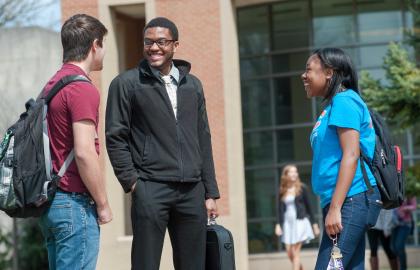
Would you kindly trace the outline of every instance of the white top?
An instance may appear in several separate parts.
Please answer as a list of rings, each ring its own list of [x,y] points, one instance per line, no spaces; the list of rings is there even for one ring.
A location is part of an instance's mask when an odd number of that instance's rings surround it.
[[[168,75],[164,75],[161,73],[156,69],[150,66],[151,69],[154,75],[159,78],[160,77],[164,83],[174,114],[175,118],[177,118],[177,96],[178,82],[180,78],[180,73],[177,67],[172,63],[171,69]]]
[[[166,90],[168,94],[174,113],[176,119],[177,116],[177,84],[175,79],[170,75],[163,75],[165,76],[161,76],[162,80],[164,81]]]

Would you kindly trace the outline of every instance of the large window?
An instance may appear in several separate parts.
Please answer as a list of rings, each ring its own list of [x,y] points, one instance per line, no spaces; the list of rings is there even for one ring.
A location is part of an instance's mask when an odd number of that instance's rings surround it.
[[[389,41],[402,41],[405,27],[411,27],[409,14],[404,7],[404,0],[386,0],[376,1],[354,0],[289,0],[238,8],[237,13],[240,59],[244,143],[249,249],[250,253],[273,252],[283,248],[274,233],[274,226],[276,222],[279,179],[282,167],[288,163],[297,163],[302,181],[310,187],[312,153],[309,144],[309,135],[321,106],[320,100],[307,100],[300,77],[304,70],[306,60],[312,50],[316,48],[330,46],[340,47],[349,53],[358,69],[367,69],[377,79],[385,78],[381,66]],[[404,134],[397,137],[403,146],[409,164],[420,155],[419,149],[409,143],[410,134]],[[320,222],[321,218],[318,200],[314,194],[311,198],[316,217]],[[315,241],[303,247],[314,247],[319,244]]]

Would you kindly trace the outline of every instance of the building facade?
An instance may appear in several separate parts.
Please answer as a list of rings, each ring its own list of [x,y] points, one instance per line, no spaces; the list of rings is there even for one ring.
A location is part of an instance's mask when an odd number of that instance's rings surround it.
[[[385,73],[382,66],[389,42],[402,42],[406,31],[413,27],[413,19],[404,0],[364,1],[320,0],[296,0],[294,1],[273,1],[269,3],[254,1],[254,5],[241,5],[237,7],[237,25],[241,75],[242,108],[248,231],[249,247],[250,253],[271,252],[280,249],[277,239],[272,233],[273,225],[276,221],[276,205],[278,186],[281,170],[284,165],[291,162],[297,164],[303,181],[310,187],[312,153],[308,140],[314,122],[321,111],[321,100],[306,100],[300,76],[304,71],[307,57],[315,48],[326,47],[339,47],[344,49],[351,57],[358,70],[367,70],[375,79],[385,79]],[[419,157],[420,151],[413,143],[411,132],[396,135],[397,142],[402,146],[407,165],[412,165]],[[314,203],[314,209],[320,222],[321,218],[319,203]],[[412,240],[418,244],[418,235]],[[315,241],[309,247],[319,244]],[[314,195],[313,202],[318,201]]]
[[[287,259],[277,238],[273,233],[276,220],[279,178],[282,167],[288,163],[297,164],[303,181],[310,187],[311,161],[311,151],[308,138],[315,120],[321,108],[321,101],[307,99],[299,76],[304,70],[307,57],[314,48],[329,46],[336,46],[345,49],[352,57],[358,69],[368,70],[377,78],[385,78],[381,66],[389,41],[403,41],[405,30],[413,27],[413,18],[402,0],[235,0],[61,0],[63,21],[75,13],[87,13],[100,19],[110,31],[106,39],[107,52],[102,73],[95,74],[95,83],[101,90],[101,141],[104,142],[103,124],[108,85],[118,73],[136,66],[142,56],[142,30],[146,22],[156,16],[166,16],[177,24],[180,34],[180,47],[175,56],[192,62],[192,72],[202,80],[207,102],[217,177],[222,197],[218,204],[221,214],[219,222],[231,230],[234,236],[237,269],[273,269]],[[129,208],[131,199],[124,193],[116,180],[109,162],[104,145],[101,146],[102,163],[115,220],[102,228],[101,251],[98,269],[129,269],[130,261],[131,235]],[[405,133],[397,137],[402,148],[408,165],[420,159],[420,148],[414,146],[412,133]],[[304,263],[308,268],[312,268],[318,242],[314,241],[306,246],[308,257]],[[172,269],[169,239],[166,239],[161,269]],[[312,196],[313,209],[321,220],[318,198]],[[410,243],[418,244],[418,230],[416,229]],[[415,265],[420,260],[409,255]]]

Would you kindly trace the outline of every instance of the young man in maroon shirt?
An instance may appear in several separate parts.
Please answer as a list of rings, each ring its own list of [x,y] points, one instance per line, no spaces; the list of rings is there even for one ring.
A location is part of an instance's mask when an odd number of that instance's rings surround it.
[[[97,138],[100,96],[99,92],[91,82],[72,82],[57,93],[50,103],[47,116],[52,160],[54,172],[57,173],[69,153],[74,150],[75,157],[64,175],[60,180],[58,190],[50,208],[40,219],[41,228],[45,238],[48,251],[49,269],[95,269],[99,248],[99,226],[112,221],[112,214],[107,198],[104,181],[100,171],[99,156],[99,146]],[[47,84],[44,92],[45,96],[55,83],[65,76],[70,75],[82,75],[88,78],[91,71],[101,71],[105,51],[104,40],[107,30],[99,20],[87,15],[80,14],[71,17],[64,24],[61,31],[61,36],[63,48],[63,66],[51,79]]]

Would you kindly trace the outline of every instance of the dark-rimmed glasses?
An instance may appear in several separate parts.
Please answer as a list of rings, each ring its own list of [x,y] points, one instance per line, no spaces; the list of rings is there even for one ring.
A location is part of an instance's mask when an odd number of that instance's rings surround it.
[[[152,47],[155,42],[156,44],[159,48],[163,48],[167,47],[170,43],[175,41],[177,40],[170,40],[163,38],[157,40],[145,39],[144,40],[144,46],[148,48]]]

